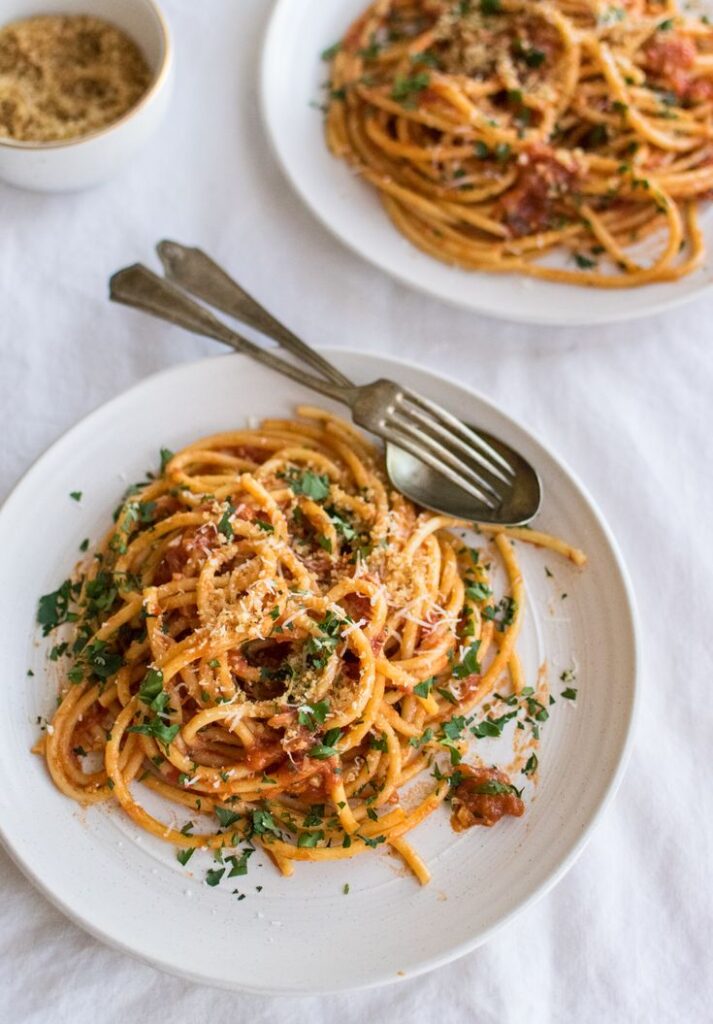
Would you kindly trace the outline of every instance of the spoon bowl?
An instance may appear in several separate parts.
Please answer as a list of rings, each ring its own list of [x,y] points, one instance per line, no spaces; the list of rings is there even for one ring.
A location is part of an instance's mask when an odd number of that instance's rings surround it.
[[[471,521],[492,524],[525,525],[535,517],[540,508],[542,497],[541,482],[535,470],[519,453],[499,439],[476,427],[471,427],[513,467],[514,473],[512,486],[499,507],[490,508],[480,503],[441,474],[393,443],[386,443],[386,464],[388,476],[394,487],[415,503],[432,511]]]

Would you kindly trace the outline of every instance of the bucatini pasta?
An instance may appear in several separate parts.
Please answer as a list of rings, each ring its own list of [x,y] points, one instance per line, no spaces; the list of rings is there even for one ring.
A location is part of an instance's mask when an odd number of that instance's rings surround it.
[[[326,124],[328,146],[377,189],[396,227],[419,248],[442,261],[468,269],[523,274],[555,281],[615,289],[677,279],[702,265],[704,250],[696,206],[713,188],[713,32],[706,18],[684,15],[671,0],[375,0],[326,56],[331,68]]]
[[[526,685],[515,647],[524,607],[524,587],[511,536],[554,548],[580,565],[584,555],[541,533],[490,529],[487,559],[452,531],[465,525],[418,509],[387,485],[380,454],[349,424],[307,406],[298,420],[265,420],[260,427],[206,437],[175,454],[164,452],[161,473],[128,490],[103,541],[60,588],[40,600],[39,620],[47,634],[59,628],[69,634],[50,654],[65,667],[59,705],[37,746],[59,790],[82,804],[113,800],[142,828],[174,846],[183,865],[197,847],[211,848],[222,861],[207,873],[211,885],[227,870],[242,874],[255,843],[261,845],[284,874],[291,874],[294,861],[346,859],[385,843],[424,883],[429,871],[405,837],[449,798],[454,828],[493,824],[505,814],[522,814],[521,794],[505,772],[476,758],[466,765],[467,741],[494,735],[518,714],[535,726],[547,713],[542,689]],[[188,819],[183,825],[155,817],[142,805],[138,783],[173,802]],[[402,801],[403,787],[421,773],[431,781],[417,801]],[[495,596],[489,558],[500,558],[508,581],[504,594]],[[207,815],[214,825],[199,831],[188,817]]]

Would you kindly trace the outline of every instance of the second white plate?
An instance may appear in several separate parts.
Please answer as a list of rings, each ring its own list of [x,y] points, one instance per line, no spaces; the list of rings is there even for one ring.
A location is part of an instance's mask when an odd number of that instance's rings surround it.
[[[436,297],[494,317],[536,324],[589,325],[626,320],[652,315],[695,298],[711,286],[711,268],[708,259],[701,269],[677,282],[620,290],[594,289],[535,280],[520,276],[468,272],[446,265],[419,251],[396,230],[383,208],[375,190],[329,153],[324,138],[322,116],[318,110],[328,69],[320,58],[321,52],[343,36],[353,19],[367,6],[367,0],[278,0],[267,32],[262,63],[262,108],[267,131],[281,166],[303,200],[324,225],[355,252],[403,282]],[[709,252],[713,246],[713,210],[701,218]],[[713,15],[713,0],[702,0],[697,10]]]

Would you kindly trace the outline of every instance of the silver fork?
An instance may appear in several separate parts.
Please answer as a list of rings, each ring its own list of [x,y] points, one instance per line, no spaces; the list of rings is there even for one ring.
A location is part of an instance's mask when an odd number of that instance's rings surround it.
[[[490,522],[525,522],[534,515],[539,505],[539,482],[534,471],[519,455],[489,436],[483,437],[432,401],[391,381],[381,379],[359,387],[276,320],[204,253],[167,241],[159,244],[159,253],[168,273],[198,296],[273,339],[323,376],[314,375],[242,337],[175,286],[138,263],[119,271],[110,280],[111,299],[135,307],[226,344],[319,393],[349,405],[356,423],[387,441],[387,449],[408,452],[406,473],[415,480],[418,465],[423,463],[456,486],[461,495],[456,514],[463,516],[463,490],[471,499],[467,517]],[[453,502],[444,508],[433,488],[432,473],[426,502],[422,485],[416,497],[402,479],[392,480],[399,489],[429,507],[453,513]],[[394,458],[386,458],[391,477],[393,474]],[[528,470],[527,488],[522,488]],[[523,504],[523,492],[528,500]]]

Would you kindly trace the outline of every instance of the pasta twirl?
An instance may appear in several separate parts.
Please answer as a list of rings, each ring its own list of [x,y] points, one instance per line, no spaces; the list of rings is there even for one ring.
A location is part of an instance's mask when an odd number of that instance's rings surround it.
[[[682,15],[674,0],[622,0],[617,5],[587,0],[375,0],[330,52],[331,78],[325,130],[330,149],[376,187],[396,227],[419,248],[442,261],[468,269],[523,274],[544,279],[607,288],[620,288],[678,279],[701,265],[704,253],[696,206],[713,188],[713,31],[706,20]],[[566,259],[546,259],[553,252]]]
[[[259,428],[213,435],[165,457],[161,474],[129,489],[106,536],[75,576],[40,601],[39,619],[47,634],[59,627],[72,632],[52,653],[69,662],[57,711],[37,747],[62,793],[84,804],[113,800],[144,830],[176,846],[182,864],[198,846],[227,852],[239,874],[251,847],[236,852],[242,843],[261,844],[282,872],[291,874],[293,862],[344,859],[385,844],[403,859],[422,883],[429,872],[405,836],[452,795],[460,824],[493,824],[503,814],[523,813],[519,791],[501,771],[461,764],[469,738],[491,735],[519,711],[536,716],[543,707],[539,692],[525,686],[514,647],[524,608],[523,581],[508,531],[494,530],[490,557],[501,559],[508,581],[506,593],[495,597],[487,563],[451,531],[463,524],[419,510],[388,486],[379,455],[352,426],[309,406],[298,420],[265,420]],[[139,782],[190,815],[211,815],[212,829],[160,820],[142,805]],[[473,725],[484,698],[506,709],[502,718]],[[421,773],[430,781],[417,801],[402,799],[405,785]],[[532,534],[536,544],[558,546],[544,534]],[[563,549],[576,562],[584,561],[580,551]]]

